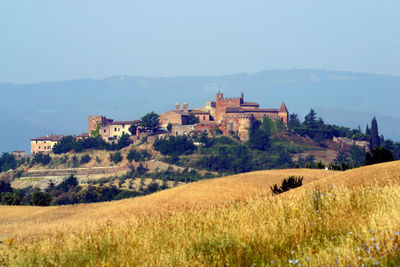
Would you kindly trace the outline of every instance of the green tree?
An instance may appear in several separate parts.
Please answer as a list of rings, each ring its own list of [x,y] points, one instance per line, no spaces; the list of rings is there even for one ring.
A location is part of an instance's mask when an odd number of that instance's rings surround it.
[[[375,147],[380,146],[380,140],[378,130],[378,125],[375,117],[374,117],[371,122],[371,126],[370,143],[370,148],[372,151]]]
[[[36,189],[33,193],[32,195],[31,204],[35,206],[49,206],[52,200],[52,196],[48,193],[46,192],[42,192],[38,189]]]
[[[198,123],[199,123],[199,119],[192,113],[190,113],[188,119],[188,124],[191,125]]]
[[[365,148],[360,147],[356,145],[353,145],[350,150],[350,155],[353,162],[353,165],[357,167],[363,165],[365,161],[365,155],[366,153]]]
[[[80,164],[85,164],[91,161],[91,159],[90,155],[86,154],[82,156],[80,160]]]
[[[22,195],[20,190],[15,190],[11,193],[12,192],[6,192],[8,193],[1,194],[1,203],[4,205],[21,205]]]
[[[366,165],[370,165],[380,163],[391,161],[395,160],[394,159],[394,157],[391,151],[383,147],[376,146],[372,151],[367,153],[366,155],[366,159],[365,163]]]
[[[371,133],[370,128],[369,130],[369,125],[367,124],[365,133],[367,134],[365,135],[370,135]]]
[[[7,171],[11,169],[15,169],[17,164],[17,162],[15,158],[12,154],[8,153],[3,153],[1,157],[0,158],[0,172],[5,171]]]
[[[264,151],[268,149],[270,145],[270,141],[269,137],[267,133],[261,129],[257,129],[254,133],[250,135],[249,144],[251,148]]]
[[[316,117],[316,112],[312,109],[310,109],[309,113],[306,115],[303,123],[306,127],[314,129],[317,128],[318,123]]]
[[[72,136],[64,136],[58,143],[54,145],[53,149],[52,149],[54,154],[57,154],[66,153],[74,149],[76,144],[76,141],[74,137]]]
[[[136,152],[134,149],[131,149],[128,153],[126,157],[129,162],[131,163],[135,156]]]
[[[269,136],[277,131],[276,123],[269,117],[264,117],[266,118],[263,118],[262,122],[259,126],[259,128],[260,128]],[[258,130],[257,125],[258,124],[254,124],[254,128],[255,126]]]
[[[293,113],[289,115],[289,120],[287,125],[289,129],[293,129],[297,127],[300,127],[301,125],[301,123],[299,119],[298,114]]]
[[[110,153],[110,161],[114,162],[112,163],[117,163],[121,162],[123,158],[120,152],[118,151],[114,153]]]
[[[153,132],[158,128],[159,122],[159,115],[153,112],[149,113],[148,113],[141,118],[141,120],[140,125],[146,129],[147,130]]]
[[[132,124],[129,128],[129,133],[130,131],[131,135],[136,135],[137,127],[137,125],[136,124]]]

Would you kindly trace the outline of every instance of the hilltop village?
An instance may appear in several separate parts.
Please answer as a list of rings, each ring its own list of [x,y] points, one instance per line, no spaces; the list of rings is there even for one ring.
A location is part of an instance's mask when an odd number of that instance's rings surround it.
[[[278,119],[287,124],[289,117],[289,111],[283,101],[279,109],[267,108],[269,109],[260,108],[258,103],[254,102],[245,102],[243,93],[238,97],[226,98],[221,92],[217,92],[215,101],[207,101],[204,107],[190,109],[187,103],[183,104],[181,109],[180,104],[176,103],[174,109],[162,113],[159,117],[159,122],[157,133],[173,135],[177,136],[182,135],[187,135],[193,132],[207,132],[218,131],[225,135],[232,134],[236,134],[243,141],[249,140],[249,129],[253,121],[268,117],[274,120]],[[88,132],[75,136],[75,140],[80,140],[95,136],[99,136],[107,142],[112,142],[118,139],[125,134],[130,135],[131,141],[136,142],[151,134],[141,126],[140,120],[126,121],[115,121],[99,114],[95,116],[88,116]],[[33,138],[30,140],[31,146],[31,154],[43,153],[47,153],[51,152],[53,148],[64,136],[60,135],[47,135],[42,137]],[[131,133],[132,125],[136,132]],[[19,152],[15,151],[15,156]]]

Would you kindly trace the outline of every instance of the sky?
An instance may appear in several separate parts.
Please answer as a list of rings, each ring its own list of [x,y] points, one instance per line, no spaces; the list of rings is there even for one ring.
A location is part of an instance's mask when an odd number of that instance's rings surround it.
[[[166,76],[219,75],[245,72],[250,73],[271,69],[322,69],[387,74],[400,76],[400,1],[372,0],[320,0],[238,1],[232,0],[170,1],[162,0],[158,1],[82,0],[69,1],[39,0],[0,0],[0,82],[27,83],[88,78],[99,79],[115,75],[128,75],[154,77]]]

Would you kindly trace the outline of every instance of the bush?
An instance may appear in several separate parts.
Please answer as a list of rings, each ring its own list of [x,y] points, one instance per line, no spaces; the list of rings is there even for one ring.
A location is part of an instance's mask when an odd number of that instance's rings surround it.
[[[367,153],[366,155],[366,159],[365,163],[366,165],[370,165],[380,163],[391,161],[395,160],[394,159],[394,157],[391,151],[390,150],[383,147],[375,147],[372,151]]]
[[[91,158],[88,154],[86,154],[82,156],[80,160],[80,164],[85,164],[89,162],[90,162]]]
[[[276,184],[272,187],[270,187],[273,194],[280,194],[294,188],[302,186],[303,177],[290,176],[282,181],[282,184],[279,188]]]
[[[35,155],[32,161],[32,164],[37,164],[39,163],[43,165],[44,166],[48,165],[50,163],[51,159],[50,155],[41,153],[39,153]]]
[[[70,189],[75,187],[79,185],[79,183],[77,179],[74,175],[71,175],[67,178],[56,187],[56,190],[63,191],[61,192],[66,192],[70,190]]]
[[[41,192],[40,190],[36,189],[33,193],[32,195],[31,204],[35,206],[49,206],[52,200],[52,196],[49,193],[45,192]]]
[[[121,162],[123,158],[120,152],[118,151],[114,153],[110,153],[110,161],[114,162],[112,163],[117,163]]]
[[[193,152],[196,148],[196,147],[190,139],[186,136],[181,136],[173,137],[175,136],[171,136],[167,139],[158,139],[154,142],[153,147],[162,154],[165,155],[180,155],[184,153],[188,154]]]
[[[77,167],[79,165],[78,158],[75,154],[72,158],[73,167]]]
[[[15,169],[17,164],[17,162],[13,155],[9,153],[3,153],[1,157],[0,158],[0,172],[4,171],[8,171],[10,169]]]

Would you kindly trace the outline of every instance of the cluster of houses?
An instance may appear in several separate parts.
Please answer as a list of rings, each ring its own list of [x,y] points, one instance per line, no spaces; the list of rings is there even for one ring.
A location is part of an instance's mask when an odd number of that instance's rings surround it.
[[[210,101],[206,102],[204,107],[189,110],[188,103],[183,103],[182,110],[178,102],[173,109],[162,113],[159,117],[159,122],[160,132],[176,135],[185,135],[195,131],[200,132],[205,131],[209,132],[218,130],[225,134],[237,134],[241,140],[245,141],[249,139],[248,130],[253,120],[258,120],[268,116],[272,119],[279,119],[287,124],[289,113],[283,101],[279,109],[264,109],[260,108],[258,103],[254,102],[245,102],[243,92],[240,97],[225,98],[221,92],[217,92],[215,101]],[[148,134],[140,126],[140,120],[128,121],[115,121],[104,116],[88,116],[88,132],[75,136],[76,140],[88,138],[95,135],[102,137],[105,141],[110,142],[119,138],[124,134],[131,135],[132,140],[139,140],[144,136]],[[63,137],[62,135],[47,135],[45,136],[31,139],[31,154],[44,153],[51,152],[54,145],[60,141]],[[199,122],[194,124],[189,124],[189,118],[196,116]],[[136,133],[131,133],[130,129],[132,125],[136,126]]]

